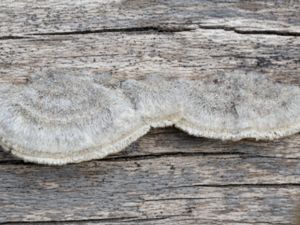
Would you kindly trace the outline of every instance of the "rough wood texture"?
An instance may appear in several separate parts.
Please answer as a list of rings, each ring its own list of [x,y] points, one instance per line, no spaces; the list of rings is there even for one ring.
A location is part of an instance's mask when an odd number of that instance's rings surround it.
[[[191,137],[173,128],[154,130],[121,153],[106,159],[59,167],[52,167],[27,164],[0,151],[0,223],[17,224],[24,223],[115,224],[292,224],[300,193],[300,135],[270,142],[256,142],[248,140],[234,143]],[[150,1],[126,0],[105,5],[93,0],[81,1],[46,1],[37,3],[33,0],[2,0],[0,6],[0,82],[26,82],[28,74],[54,68],[64,68],[88,71],[92,73],[106,72],[121,80],[130,77],[137,79],[155,73],[170,77],[184,77],[195,79],[228,70],[247,70],[263,72],[276,81],[300,85],[300,12],[300,1],[229,1],[206,1],[194,0]]]

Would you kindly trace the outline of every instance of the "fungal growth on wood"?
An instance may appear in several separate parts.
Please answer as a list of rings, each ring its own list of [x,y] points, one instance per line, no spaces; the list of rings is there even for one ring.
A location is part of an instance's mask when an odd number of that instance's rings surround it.
[[[110,79],[102,79],[100,74],[96,75],[70,74],[66,72],[49,71],[43,75],[32,75],[29,82],[0,82],[0,143],[4,149],[27,161],[48,164],[63,164],[101,158],[121,150],[148,132],[151,127],[162,127],[174,125],[192,135],[227,140],[239,140],[245,138],[265,139],[269,140],[293,134],[300,130],[300,87],[276,83],[261,74],[237,72],[206,77],[200,80],[165,79],[157,75],[143,80],[128,80],[112,85]]]

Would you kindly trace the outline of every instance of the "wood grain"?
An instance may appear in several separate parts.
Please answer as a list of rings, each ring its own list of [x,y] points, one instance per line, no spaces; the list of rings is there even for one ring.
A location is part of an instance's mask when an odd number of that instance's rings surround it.
[[[256,34],[251,35],[239,34],[232,31],[196,29],[190,31],[162,33],[157,31],[128,33],[118,32],[73,35],[41,36],[36,36],[28,39],[4,40],[0,41],[0,59],[1,65],[0,76],[18,76],[25,77],[33,73],[43,74],[45,70],[62,68],[68,69],[70,73],[82,70],[91,73],[107,73],[119,79],[133,78],[137,79],[152,74],[157,74],[167,77],[185,77],[191,79],[200,79],[201,77],[223,72],[229,72],[234,70],[255,71],[266,74],[280,82],[299,85],[300,81],[299,75],[300,43],[300,38],[293,36],[262,35]]]
[[[260,0],[242,1],[228,0],[224,1],[216,0],[211,1],[207,0],[173,0],[169,1],[159,0],[123,0],[116,3],[108,4],[100,4],[104,1],[88,0],[83,1],[77,0],[73,1],[69,0],[62,1],[58,0],[45,1],[25,0],[2,0],[0,4],[0,31],[3,38],[15,37],[16,38],[25,36],[29,34],[42,34],[51,35],[56,33],[89,32],[94,32],[115,29],[142,29],[154,27],[163,29],[170,26],[174,27],[179,27],[179,30],[194,24],[209,28],[222,27],[228,29],[234,29],[240,32],[251,32],[272,33],[286,35],[292,34],[295,35],[300,35],[300,28],[299,1],[295,0],[280,1],[270,0]]]
[[[206,139],[192,137],[172,128],[155,130],[132,145],[121,154],[114,155],[106,159],[58,167],[41,166],[30,164],[26,164],[2,153],[0,165],[1,182],[0,186],[2,207],[1,216],[1,222],[18,223],[22,221],[36,221],[43,222],[47,221],[92,222],[103,224],[172,224],[176,222],[183,224],[291,224],[300,192],[300,169],[298,143],[299,135],[273,142],[262,142],[244,141],[236,143],[231,142],[227,143]]]
[[[155,129],[120,153],[104,159],[58,167],[41,166],[23,162],[0,150],[0,224],[144,224],[265,224],[292,224],[300,197],[300,134],[270,142],[247,140],[236,142],[224,142],[216,140],[192,137],[174,128]],[[300,22],[300,1],[236,1],[174,0],[170,1],[156,0],[127,0],[105,4],[95,0],[69,1],[1,0],[0,5],[0,82],[16,82],[24,85],[31,74],[43,75],[49,69],[63,69],[91,74],[96,73],[107,73],[120,80],[129,78],[140,79],[153,73],[172,78],[200,79],[204,76],[237,70],[256,71],[266,74],[277,82],[300,85]]]

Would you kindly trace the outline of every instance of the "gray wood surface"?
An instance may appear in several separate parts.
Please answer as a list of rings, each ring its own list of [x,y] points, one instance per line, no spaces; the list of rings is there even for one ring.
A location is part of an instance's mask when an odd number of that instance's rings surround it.
[[[216,140],[192,137],[174,128],[154,130],[119,154],[100,160],[57,167],[43,166],[25,163],[0,150],[0,224],[34,223],[39,224],[180,224],[292,224],[300,199],[300,134],[278,140],[267,142],[248,140],[237,142],[223,142]],[[1,0],[0,5],[0,82],[25,82],[29,74],[58,68],[95,73],[107,73],[118,79],[134,78],[138,79],[153,73],[168,77],[185,77],[189,79],[196,79],[225,71],[242,70],[263,72],[278,82],[300,85],[300,3],[296,0],[278,1],[273,0],[255,1],[227,0],[223,1],[185,0],[138,0],[108,1],[84,0],[46,1],[24,0]]]

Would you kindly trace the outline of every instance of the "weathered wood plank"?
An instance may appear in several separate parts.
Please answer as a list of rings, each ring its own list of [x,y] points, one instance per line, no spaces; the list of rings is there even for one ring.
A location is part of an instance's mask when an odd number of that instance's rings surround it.
[[[10,38],[37,33],[53,33],[101,31],[107,29],[114,29],[143,28],[177,26],[181,29],[192,24],[196,24],[201,26],[214,28],[214,26],[234,29],[240,32],[256,32],[275,33],[284,35],[295,34],[300,34],[300,14],[299,16],[300,5],[299,1],[251,0],[253,1],[230,0],[224,1],[216,0],[212,1],[204,0],[189,0],[191,1],[179,0],[166,1],[160,0],[136,0],[102,1],[90,0],[82,1],[78,0],[74,1],[70,0],[65,1],[55,0],[50,1],[18,0],[2,0],[0,4],[0,31],[2,38]]]
[[[111,156],[106,159],[59,167],[40,166],[25,163],[0,150],[0,224],[36,223],[49,224],[59,223],[76,224],[267,224],[291,224],[300,195],[300,134],[270,142],[258,142],[246,140],[235,143],[192,137],[173,128],[154,130],[121,153]],[[300,26],[300,1],[255,0],[251,1],[230,0],[226,1],[184,0],[138,0],[111,1],[108,5],[95,0],[69,1],[1,0],[0,5],[0,82],[26,82],[32,73],[42,74],[49,69],[65,69],[87,73],[107,73],[118,79],[134,78],[138,79],[153,73],[168,77],[183,77],[194,79],[225,71],[242,70],[262,72],[278,82],[300,85]]]
[[[127,33],[117,32],[98,34],[46,36],[40,36],[28,39],[0,40],[0,76],[4,77],[11,76],[27,76],[33,73],[43,74],[43,70],[63,68],[68,68],[70,73],[81,70],[92,73],[107,73],[119,79],[133,78],[137,79],[152,74],[157,74],[168,77],[187,77],[191,79],[197,79],[224,71],[241,70],[262,72],[270,76],[275,80],[292,84],[300,84],[299,72],[300,46],[300,38],[292,36],[262,35],[252,35],[238,34],[232,31],[195,29],[191,31],[162,33],[158,32],[143,32]]]
[[[87,220],[119,218],[128,219],[154,219],[159,224],[163,223],[165,218],[192,217],[192,221],[199,220],[207,221],[211,224],[229,221],[239,223],[255,223],[288,224],[292,221],[292,217],[300,190],[300,174],[299,160],[292,159],[244,158],[237,156],[191,156],[181,157],[167,156],[165,157],[129,159],[125,160],[103,160],[59,167],[42,166],[27,164],[2,164],[0,168],[1,180],[0,188],[1,192],[0,200],[1,204],[1,222]]]
[[[190,137],[173,129],[158,129],[132,145],[125,151],[106,160],[55,168],[43,167],[23,163],[6,155],[1,157],[1,176],[2,182],[0,199],[4,206],[1,214],[2,222],[41,221],[93,221],[107,223],[125,223],[125,220],[138,220],[127,223],[137,224],[146,223],[154,224],[195,223],[223,224],[254,223],[289,224],[292,220],[296,197],[299,193],[299,135],[271,142],[244,141],[236,143],[219,141]],[[270,35],[248,35],[227,31],[194,30],[188,32],[162,33],[158,32],[125,34],[120,33],[71,35],[11,40],[2,40],[1,71],[2,78],[12,74],[17,77],[27,76],[35,72],[59,68],[108,73],[119,79],[130,77],[137,79],[152,73],[159,73],[164,76],[187,77],[191,79],[198,79],[220,71],[236,69],[261,70],[276,80],[299,85],[298,67],[299,51],[299,39],[294,37]],[[159,200],[152,204],[145,203],[144,195],[153,198],[161,193],[155,189],[165,189],[169,193],[183,186],[207,190],[201,192],[204,197],[210,189],[225,195],[227,188],[231,190],[231,196],[235,196],[240,188],[245,188],[247,195],[253,196],[253,192],[265,200],[256,201],[257,211],[249,209],[255,197],[243,201],[241,197],[225,200],[205,199],[201,202],[184,192],[182,196],[188,196],[188,204],[185,199],[166,204],[166,200]],[[195,209],[194,214],[187,214],[184,210],[186,204]],[[273,204],[279,207],[282,214],[278,216]],[[234,207],[231,202],[239,202],[238,206]],[[123,192],[135,193],[134,197]],[[169,214],[171,210],[180,213]],[[272,204],[267,201],[273,198]],[[293,191],[286,193],[291,187]],[[261,47],[255,49],[256,44]],[[271,63],[257,63],[266,61]],[[227,210],[232,213],[223,213]]]

